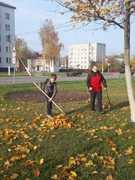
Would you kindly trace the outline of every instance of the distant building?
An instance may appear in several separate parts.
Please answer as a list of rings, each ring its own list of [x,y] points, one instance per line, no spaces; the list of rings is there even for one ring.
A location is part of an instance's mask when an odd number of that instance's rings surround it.
[[[50,65],[47,64],[45,60],[44,58],[43,60],[43,55],[41,54],[37,54],[31,59],[27,59],[27,67],[30,72],[50,72],[48,71],[53,72],[59,72],[59,61],[57,61],[56,65],[55,63],[55,66],[53,60],[50,64]]]
[[[79,69],[89,69],[90,67],[91,62],[102,61],[100,62],[105,62],[106,50],[106,44],[100,43],[82,43],[80,44],[75,44],[69,45],[68,50],[68,68]]]
[[[68,56],[65,57],[60,59],[60,61],[59,68],[62,69],[67,69],[68,67]]]
[[[6,4],[2,2],[0,2],[0,71],[7,71],[8,68],[13,68],[14,66],[12,62],[12,56],[13,46],[15,42],[15,16],[14,14],[16,7],[12,6],[8,4]],[[9,42],[11,39],[12,44]]]
[[[115,60],[119,62],[124,62],[125,60],[121,58],[116,58]]]

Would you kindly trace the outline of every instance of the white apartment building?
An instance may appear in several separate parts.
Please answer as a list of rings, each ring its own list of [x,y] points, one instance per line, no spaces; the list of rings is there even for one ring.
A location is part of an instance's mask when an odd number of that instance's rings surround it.
[[[89,69],[90,67],[91,62],[101,61],[103,63],[105,62],[106,48],[106,44],[100,43],[82,43],[80,44],[75,44],[69,45],[68,50],[68,68],[79,69]]]
[[[6,70],[14,67],[14,64],[12,62],[12,56],[13,46],[15,42],[15,16],[14,14],[16,7],[14,7],[8,4],[6,4],[0,1],[0,71],[8,71]],[[12,43],[9,42],[10,39]]]

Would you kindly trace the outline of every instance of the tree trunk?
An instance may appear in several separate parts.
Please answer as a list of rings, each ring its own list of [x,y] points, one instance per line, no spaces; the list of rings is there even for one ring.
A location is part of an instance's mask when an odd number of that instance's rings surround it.
[[[130,12],[129,5],[130,4],[126,3],[126,11],[125,18],[124,35],[124,50],[125,64],[125,68],[126,80],[127,90],[130,107],[131,115],[131,121],[134,122],[135,122],[135,100],[133,91],[132,80],[131,74],[130,63]]]

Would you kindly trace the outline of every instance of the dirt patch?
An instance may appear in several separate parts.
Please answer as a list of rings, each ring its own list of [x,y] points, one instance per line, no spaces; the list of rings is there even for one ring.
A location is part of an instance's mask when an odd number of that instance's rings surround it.
[[[31,91],[20,91],[6,94],[4,97],[5,99],[9,99],[14,101],[27,102],[33,102],[40,103],[45,101],[45,95],[39,91],[35,91],[29,90]],[[65,90],[63,91],[58,92],[56,96],[54,101],[58,103],[62,102],[79,101],[83,101],[89,99],[89,94],[86,92],[85,94],[84,92],[70,91]]]

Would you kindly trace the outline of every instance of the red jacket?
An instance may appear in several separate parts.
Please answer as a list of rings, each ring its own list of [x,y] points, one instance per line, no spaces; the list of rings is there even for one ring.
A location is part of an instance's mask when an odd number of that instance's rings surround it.
[[[96,72],[92,71],[88,74],[87,78],[87,82],[86,82],[88,89],[91,87],[92,87],[92,92],[95,93],[100,92],[102,88],[102,86],[107,87],[107,85],[105,79],[102,74],[98,71]]]

